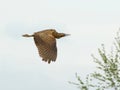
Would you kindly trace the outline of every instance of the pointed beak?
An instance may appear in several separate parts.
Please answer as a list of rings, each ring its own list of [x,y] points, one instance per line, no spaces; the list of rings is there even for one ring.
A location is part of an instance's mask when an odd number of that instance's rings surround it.
[[[65,36],[70,36],[70,34],[65,34]]]

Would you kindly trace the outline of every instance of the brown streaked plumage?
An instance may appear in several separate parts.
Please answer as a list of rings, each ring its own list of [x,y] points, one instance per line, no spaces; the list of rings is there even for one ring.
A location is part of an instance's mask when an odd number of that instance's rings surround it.
[[[57,31],[54,29],[46,29],[48,30],[44,30],[42,31],[36,32],[32,35],[24,34],[23,37],[33,37],[36,45],[38,49],[39,54],[42,58],[43,61],[50,63],[52,61],[56,61],[57,55],[56,39],[57,38],[58,39],[65,36],[68,36],[69,34],[55,32]]]

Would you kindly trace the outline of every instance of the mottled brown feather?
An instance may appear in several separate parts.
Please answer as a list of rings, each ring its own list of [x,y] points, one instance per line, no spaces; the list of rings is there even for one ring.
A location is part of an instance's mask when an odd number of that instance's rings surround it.
[[[57,39],[58,39],[65,36],[68,36],[69,34],[62,33],[58,33],[55,29],[46,29],[48,30],[38,31],[40,32],[35,32],[35,33],[31,35],[27,34],[21,35],[24,37],[33,37],[36,45],[38,49],[39,54],[42,58],[43,61],[50,63],[52,61],[56,61],[57,55],[56,38]]]
[[[43,59],[42,60],[47,62],[50,63],[51,61],[55,61],[57,57],[57,53],[56,40],[54,37],[54,35],[53,37],[51,33],[48,33],[47,29],[46,31],[42,31],[40,32],[34,33],[34,40],[39,52],[39,54]]]

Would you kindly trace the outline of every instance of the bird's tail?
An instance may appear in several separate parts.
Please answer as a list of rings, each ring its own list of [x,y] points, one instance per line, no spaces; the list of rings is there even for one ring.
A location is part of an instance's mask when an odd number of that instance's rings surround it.
[[[21,36],[25,37],[33,37],[35,35],[31,35],[25,34]]]

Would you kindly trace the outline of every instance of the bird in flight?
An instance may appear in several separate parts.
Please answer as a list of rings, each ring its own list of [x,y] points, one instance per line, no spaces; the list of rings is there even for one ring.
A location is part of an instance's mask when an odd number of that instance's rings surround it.
[[[49,63],[49,65],[51,61],[56,61],[57,56],[57,52],[56,39],[58,39],[62,37],[68,36],[71,34],[59,33],[54,29],[47,29],[42,31],[36,32],[32,35],[25,34],[21,36],[26,37],[33,37],[34,39],[34,41],[38,49],[38,51],[41,58],[42,56],[42,60]]]

